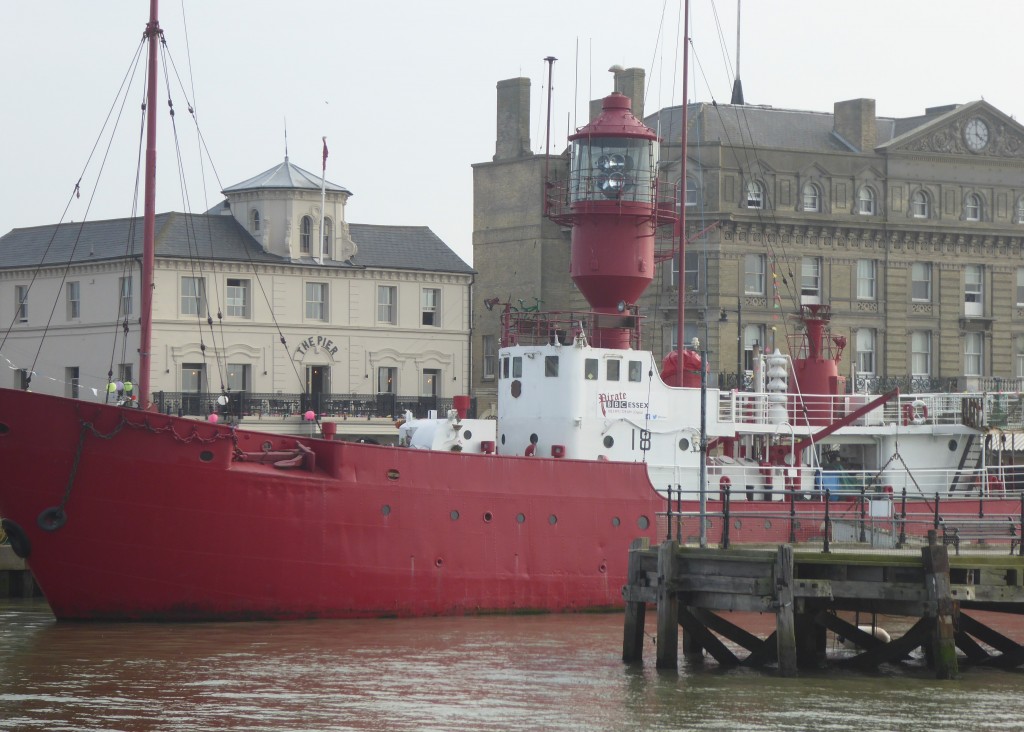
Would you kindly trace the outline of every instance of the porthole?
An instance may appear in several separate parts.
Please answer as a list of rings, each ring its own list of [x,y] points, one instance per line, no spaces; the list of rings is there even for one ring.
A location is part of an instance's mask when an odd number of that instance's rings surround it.
[[[948,449],[952,452],[957,450],[958,446],[958,441],[955,439],[950,439],[948,443]]]
[[[614,440],[612,436],[608,435],[603,438],[603,443],[606,448],[611,448],[614,444]]]
[[[492,513],[488,511],[483,514],[483,520],[488,523],[492,521],[493,517]]]
[[[772,524],[771,520],[765,520],[764,524],[764,528],[766,529],[770,529],[772,528]]]
[[[556,515],[552,514],[549,517],[549,524],[552,525],[556,525],[558,520]]]
[[[620,526],[621,522],[620,518],[616,516],[617,517],[613,517],[611,522],[613,527],[617,527]]]
[[[741,529],[742,527],[742,521],[738,519],[734,521],[734,528],[737,529]]]
[[[455,510],[451,510],[453,511],[450,511],[450,517],[452,521],[457,521],[460,517],[459,511]]]
[[[391,469],[387,471],[386,476],[389,481],[397,481],[400,477],[400,472],[396,469]]]
[[[204,462],[211,462],[214,458],[214,452],[207,450],[202,450],[199,455],[200,460]]]
[[[642,515],[638,518],[637,523],[638,527],[642,530],[647,530],[650,525],[650,521],[648,517]]]
[[[679,449],[682,451],[688,451],[691,445],[690,441],[686,438],[681,438],[679,441]]]
[[[505,445],[506,441],[506,437],[504,433],[503,433],[500,438],[502,446],[503,445]]]
[[[603,574],[607,572],[607,565],[603,563],[599,566],[599,572]]]
[[[444,561],[444,560],[440,557],[435,560],[435,566],[439,568],[443,567]]]
[[[270,452],[273,448],[273,444],[269,441],[264,441],[261,447],[264,452]]]
[[[463,438],[469,441],[472,437],[472,431],[467,429],[463,433]]]
[[[518,513],[516,517],[516,521],[521,524],[525,522],[526,518],[524,513]]]
[[[386,516],[390,515],[391,511],[391,509],[390,505],[385,504],[384,506],[383,504],[381,511],[382,515]]]

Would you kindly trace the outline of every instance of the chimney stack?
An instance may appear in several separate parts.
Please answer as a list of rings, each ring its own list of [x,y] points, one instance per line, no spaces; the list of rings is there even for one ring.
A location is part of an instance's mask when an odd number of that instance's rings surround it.
[[[530,120],[530,78],[520,77],[497,82],[497,112],[495,161],[524,157],[531,155],[529,130]]]
[[[834,103],[834,132],[845,141],[862,152],[872,151],[877,145],[877,133],[875,113],[875,100],[862,98]]]

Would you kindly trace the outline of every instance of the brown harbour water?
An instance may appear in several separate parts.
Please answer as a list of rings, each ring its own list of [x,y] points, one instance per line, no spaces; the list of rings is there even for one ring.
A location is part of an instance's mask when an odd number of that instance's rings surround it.
[[[974,668],[952,681],[935,681],[921,663],[884,667],[878,672],[828,671],[783,680],[772,672],[681,662],[679,674],[656,671],[652,644],[641,668],[621,664],[622,617],[618,614],[214,624],[57,624],[42,601],[0,601],[0,730],[164,730],[385,731],[594,730],[801,730],[1024,730],[1024,673]],[[753,617],[759,635],[772,619]]]

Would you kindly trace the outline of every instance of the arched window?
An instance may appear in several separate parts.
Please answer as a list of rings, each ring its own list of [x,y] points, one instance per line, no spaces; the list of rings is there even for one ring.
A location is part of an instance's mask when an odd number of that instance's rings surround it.
[[[926,192],[922,190],[918,190],[913,195],[911,199],[911,213],[914,218],[928,218],[930,209],[929,202],[929,198]]]
[[[802,210],[806,212],[819,212],[821,209],[821,201],[820,190],[815,183],[808,182],[804,185],[802,194],[803,200]]]
[[[332,224],[330,218],[325,218],[323,222],[322,254],[326,257],[330,256],[332,235]]]
[[[260,223],[261,223],[259,211],[255,209],[251,210],[251,229],[254,234],[260,231]]]
[[[861,186],[858,191],[858,214],[863,215],[875,215],[876,211],[876,199],[874,190],[868,186]]]
[[[1024,224],[1024,196],[1021,196],[1017,201],[1015,211],[1015,222],[1019,224]]]
[[[309,253],[311,244],[312,220],[310,216],[303,216],[300,225],[300,250],[304,253]]]
[[[764,208],[764,190],[762,184],[758,181],[751,181],[747,183],[746,192],[746,204],[747,208],[758,209]]]
[[[968,221],[980,221],[981,217],[981,199],[979,195],[975,194],[970,194],[965,198],[964,209],[964,219]]]

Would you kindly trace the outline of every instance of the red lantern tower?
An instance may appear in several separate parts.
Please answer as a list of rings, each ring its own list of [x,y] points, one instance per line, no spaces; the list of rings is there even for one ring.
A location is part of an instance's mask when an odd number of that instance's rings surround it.
[[[652,281],[654,270],[655,231],[658,224],[673,221],[673,216],[659,216],[657,201],[657,135],[632,114],[630,97],[614,92],[603,100],[603,110],[597,118],[570,137],[572,153],[567,195],[569,211],[557,218],[572,225],[570,272],[573,280],[596,314],[593,346],[627,349],[637,323],[635,303]]]

